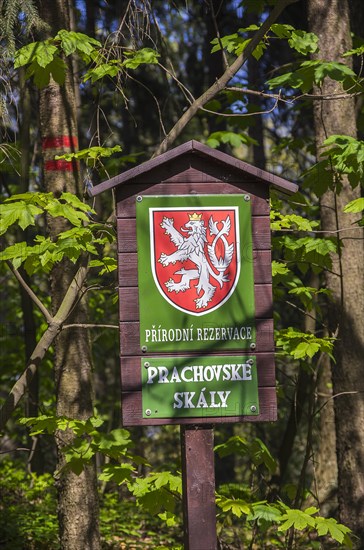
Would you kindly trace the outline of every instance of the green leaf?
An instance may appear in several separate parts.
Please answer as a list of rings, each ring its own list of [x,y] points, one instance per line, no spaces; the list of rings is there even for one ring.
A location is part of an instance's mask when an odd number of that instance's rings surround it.
[[[307,528],[314,528],[316,524],[315,519],[311,516],[318,511],[317,509],[312,507],[307,509],[306,511],[302,511],[297,509],[286,509],[286,513],[282,515],[281,519],[284,523],[278,527],[278,531],[286,531],[292,527],[300,531],[301,531]]]
[[[301,30],[293,30],[289,39],[288,38],[288,43],[290,47],[298,52],[303,55],[307,55],[316,52],[318,48],[318,37],[313,33],[309,33],[305,31]]]
[[[215,447],[215,450],[221,458],[232,454],[236,454],[249,457],[253,464],[257,466],[264,464],[267,469],[272,473],[276,470],[277,465],[275,460],[264,443],[259,438],[255,438],[250,441],[248,441],[240,436],[231,436],[226,442]]]
[[[302,231],[311,231],[319,225],[319,222],[314,220],[308,220],[308,219],[296,214],[283,214],[271,208],[270,218],[271,222],[271,229],[277,231],[284,229],[296,229]]]
[[[346,57],[356,55],[363,55],[364,53],[364,45],[359,46],[359,47],[349,50],[343,54],[341,55],[344,57]]]
[[[227,50],[229,53],[233,53],[238,56],[242,53],[251,39],[244,38],[238,35],[238,32],[233,34],[229,35],[219,38],[221,39],[216,38],[211,41],[213,48],[211,49],[211,53],[215,53],[216,51],[220,51],[222,45],[222,48]]]
[[[289,273],[290,273],[290,271],[286,265],[284,263],[273,260],[272,263],[272,276],[274,277],[278,275],[285,275]]]
[[[336,81],[343,82],[349,77],[354,79],[356,76],[353,70],[343,63],[335,62],[330,62],[318,60],[312,61],[304,61],[297,70],[290,72],[284,74],[267,81],[267,83],[270,89],[281,87],[290,87],[294,89],[300,88],[303,94],[310,91],[314,84],[321,85],[325,77],[328,77]]]
[[[241,499],[230,499],[223,497],[219,497],[215,500],[220,509],[221,508],[223,512],[232,512],[232,514],[239,518],[243,515],[247,515],[251,513],[252,509],[251,510],[251,505],[247,502]]]
[[[335,540],[341,544],[343,544],[346,537],[352,531],[347,527],[339,523],[333,518],[316,517],[316,526],[317,532],[319,536],[324,536],[328,534]],[[352,546],[349,540],[350,547]]]
[[[82,33],[72,31],[68,31],[63,29],[58,32],[54,39],[55,40],[60,40],[62,49],[67,56],[77,51],[80,53],[86,54],[88,57],[92,54],[96,47],[97,49],[101,47],[101,43],[97,40]]]
[[[154,49],[150,48],[141,48],[143,49],[132,52],[127,52],[129,51],[124,52],[126,58],[122,64],[125,68],[134,69],[138,68],[142,64],[157,64],[160,56]]]
[[[158,517],[163,521],[166,523],[167,527],[173,527],[179,524],[179,523],[178,519],[176,515],[168,511],[164,511],[166,512],[160,513],[159,512]]]
[[[218,147],[222,143],[229,144],[233,147],[239,147],[242,145],[257,144],[257,142],[247,134],[243,133],[238,133],[227,131],[212,132],[205,143],[212,148]]]
[[[125,463],[114,465],[107,465],[103,467],[102,473],[98,476],[101,481],[109,482],[113,482],[119,485],[127,481],[132,481],[132,473],[135,472],[135,468],[131,464]]]
[[[329,189],[334,189],[335,183],[334,174],[331,168],[331,165],[329,159],[319,161],[301,175],[304,177],[304,188],[308,188],[314,192],[318,198],[322,197],[325,192]]]
[[[74,153],[67,153],[63,155],[56,155],[54,159],[63,159],[70,162],[74,159],[81,160],[92,161],[91,164],[93,164],[102,157],[109,157],[117,152],[121,152],[122,150],[121,145],[117,145],[113,147],[108,147],[94,146],[89,148],[83,149]]]
[[[54,57],[57,53],[57,47],[51,44],[49,40],[42,42],[34,42],[23,47],[18,50],[15,55],[14,67],[17,68],[33,63],[35,60],[39,67],[44,68],[48,65],[53,61]]]
[[[96,451],[113,458],[117,459],[120,455],[125,454],[126,449],[130,446],[131,441],[129,432],[124,429],[113,429],[110,433],[106,434],[102,433],[96,433],[93,438],[93,448],[96,453]]]
[[[252,503],[252,511],[251,515],[249,515],[247,519],[250,521],[263,520],[271,523],[275,522],[275,523],[280,521],[282,516],[282,512],[275,506],[271,504],[265,503]]]
[[[360,197],[349,202],[344,208],[344,212],[348,213],[352,212],[353,213],[358,213],[364,211],[364,197]]]
[[[153,515],[156,515],[163,511],[167,511],[173,514],[176,504],[176,500],[174,496],[163,488],[158,490],[153,490],[143,495],[138,498],[138,505],[142,507],[146,511]]]
[[[0,206],[0,214],[1,218],[0,223],[0,235],[4,234],[11,225],[18,224],[23,230],[31,225],[35,225],[35,217],[42,214],[42,210],[36,206],[22,201],[18,202],[6,202]]]
[[[36,61],[33,62],[28,69],[26,76],[27,78],[34,77],[34,82],[36,86],[40,89],[42,89],[48,85],[52,76],[56,83],[60,85],[64,84],[66,72],[66,65],[64,61],[59,57],[55,57],[45,68],[40,67]]]
[[[273,24],[271,27],[271,31],[279,38],[290,38],[291,35],[294,28],[293,26],[286,24]]]
[[[117,262],[115,258],[107,257],[106,256],[100,260],[92,260],[89,262],[89,266],[92,267],[102,267],[102,268],[99,272],[100,277],[106,273],[109,273],[116,270],[117,268]]]
[[[101,63],[94,67],[90,67],[83,77],[83,83],[91,79],[91,82],[94,83],[106,77],[114,78],[118,75],[121,66],[119,62],[113,61],[108,61],[110,62]]]
[[[312,358],[320,349],[320,344],[316,342],[301,342],[295,349],[292,354],[295,359],[300,359],[305,357],[309,357]]]
[[[310,358],[318,352],[326,353],[332,358],[332,354],[335,338],[317,338],[314,334],[304,333],[291,328],[276,331],[276,343],[277,347],[282,349],[285,354],[290,355],[297,359],[305,359],[306,357]]]
[[[50,216],[55,217],[62,217],[70,221],[72,225],[77,227],[81,227],[82,221],[88,221],[88,217],[83,211],[79,211],[74,208],[69,204],[63,204],[60,202],[51,202],[46,208],[46,209]]]

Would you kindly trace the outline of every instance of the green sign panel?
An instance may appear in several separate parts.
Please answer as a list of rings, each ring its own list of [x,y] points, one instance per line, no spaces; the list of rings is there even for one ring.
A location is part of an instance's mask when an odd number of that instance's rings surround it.
[[[253,416],[259,414],[259,406],[256,361],[255,356],[212,356],[208,357],[156,357],[141,359],[142,383],[142,396],[143,418],[222,417],[227,417],[245,415]]]
[[[185,196],[149,196],[137,197],[136,218],[137,226],[139,303],[140,325],[140,344],[143,352],[156,352],[200,351],[208,353],[223,350],[243,350],[255,345],[253,260],[251,226],[251,204],[249,195],[189,195]]]

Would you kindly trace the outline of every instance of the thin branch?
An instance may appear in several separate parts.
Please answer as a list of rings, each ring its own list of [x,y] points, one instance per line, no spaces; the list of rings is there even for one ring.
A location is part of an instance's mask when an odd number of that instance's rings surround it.
[[[63,325],[62,329],[81,328],[91,329],[92,328],[102,328],[115,329],[119,329],[119,325],[101,324],[96,324],[78,323],[80,324],[75,324]]]
[[[200,108],[200,110],[219,116],[227,117],[231,118],[232,117],[243,117],[259,115],[268,114],[274,111],[276,108],[278,104],[280,98],[278,96],[272,108],[266,110],[254,112],[252,113],[223,113],[210,110],[203,107]]]
[[[10,261],[7,261],[6,263],[20,284],[35,304],[42,313],[49,325],[52,320],[52,316],[44,305],[39,299],[21,275],[17,268],[16,270]]]
[[[20,448],[22,447],[14,449],[4,451],[0,451],[0,455],[4,454],[13,453],[19,451],[25,451],[30,452],[30,449],[28,448]]]
[[[179,80],[175,74],[160,63],[158,63],[158,67],[159,65],[163,71],[167,74],[175,81],[177,85],[181,90],[186,100],[191,104],[196,100],[188,88]]]
[[[261,91],[238,87],[239,86],[229,86],[224,89],[227,91],[239,92],[246,95],[254,95],[263,98],[278,100],[287,103],[292,103],[294,100],[294,98],[282,95],[281,91],[277,94],[269,93]],[[254,112],[250,114],[255,114]]]
[[[216,14],[215,14],[212,0],[209,0],[209,4],[211,12],[213,24],[214,26],[218,42],[220,47],[225,70],[229,69],[229,65],[224,47],[223,46],[219,29],[217,23]]]
[[[74,277],[65,295],[57,312],[48,325],[48,327],[43,334],[30,357],[25,369],[14,385],[0,411],[0,430],[2,430],[25,393],[37,369],[51,345],[61,330],[63,324],[69,316],[78,300],[80,292],[89,269],[87,265],[79,268]]]
[[[282,232],[288,232],[301,233],[299,232],[307,233],[324,234],[322,233],[331,234],[337,234],[341,232],[348,231],[359,230],[363,231],[363,227],[358,226],[354,226],[354,227],[349,226],[344,228],[332,230],[317,230],[313,229],[309,230],[295,229],[288,229],[284,228],[280,229],[276,229],[273,231]],[[356,223],[361,220],[357,220],[357,221],[353,223]]]
[[[308,311],[301,308],[295,304],[287,300],[285,300],[285,304],[286,303],[295,309],[296,309],[305,315],[309,317],[315,321],[317,321],[317,317],[309,313],[308,312]],[[328,328],[322,323],[321,323],[323,327]]]
[[[271,26],[276,20],[280,14],[288,5],[296,2],[298,0],[280,0],[248,44],[243,53],[239,55],[232,65],[225,71],[221,77],[198,98],[191,105],[180,118],[154,153],[153,157],[157,156],[165,152],[180,134],[188,123],[205,104],[210,101],[220,92],[225,88],[228,83],[235,75],[245,63],[247,59],[255,49]]]
[[[307,98],[315,100],[326,100],[328,101],[342,99],[348,99],[357,96],[363,95],[364,91],[361,91],[352,93],[322,94],[312,94],[306,93],[294,96],[287,96],[282,94],[280,89],[278,94],[249,89],[236,86],[230,86],[225,88],[225,90],[230,91],[239,92],[246,95],[255,95],[264,98],[278,100],[282,102],[292,104],[296,101],[303,100]]]
[[[318,415],[321,411],[331,400],[341,396],[344,395],[351,395],[364,393],[363,391],[359,391],[357,390],[355,391],[348,391],[340,392],[334,395],[331,395],[322,405],[315,413],[315,415]],[[326,397],[324,394],[319,394],[319,393],[316,395]]]

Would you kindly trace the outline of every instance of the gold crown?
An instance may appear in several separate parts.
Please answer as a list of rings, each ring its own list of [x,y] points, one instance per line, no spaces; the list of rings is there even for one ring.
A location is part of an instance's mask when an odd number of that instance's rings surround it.
[[[193,213],[192,215],[190,214],[188,214],[190,221],[200,221],[202,217],[202,214]]]

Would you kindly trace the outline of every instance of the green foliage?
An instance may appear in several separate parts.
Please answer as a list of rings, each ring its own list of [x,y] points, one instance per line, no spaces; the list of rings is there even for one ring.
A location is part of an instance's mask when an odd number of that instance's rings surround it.
[[[96,453],[115,459],[123,458],[132,459],[133,455],[129,454],[129,449],[131,442],[128,431],[124,429],[116,429],[106,434],[97,429],[102,426],[103,422],[98,416],[92,417],[84,421],[71,419],[66,417],[51,415],[40,415],[40,416],[20,419],[20,423],[32,428],[30,434],[34,436],[43,433],[53,434],[57,431],[73,433],[72,442],[64,447],[63,451],[66,461],[66,467],[70,469],[78,475],[81,473],[84,467]],[[121,465],[124,472],[128,472],[125,479],[130,479],[131,472],[134,471],[134,467],[123,464]],[[111,472],[108,468],[103,479],[111,479]],[[120,471],[116,475],[120,476]]]
[[[128,488],[136,498],[139,505],[146,511],[154,515],[160,515],[161,518],[168,519],[169,524],[172,525],[177,521],[174,514],[177,502],[181,501],[182,485],[181,477],[174,475],[170,472],[154,472],[143,478],[136,478],[133,482],[128,484]],[[168,512],[168,516],[164,516],[164,512]]]
[[[55,37],[43,41],[33,42],[24,46],[17,51],[15,55],[14,68],[27,67],[26,78],[34,77],[34,82],[38,88],[43,88],[49,84],[51,75],[55,82],[61,85],[64,84],[67,67],[66,63],[62,58],[62,53],[66,56],[76,53],[82,58],[85,63],[89,63],[92,57],[99,49],[101,45],[98,41],[82,33],[64,30],[60,30]]]
[[[285,234],[283,237],[274,238],[274,243],[277,248],[283,250],[286,261],[294,262],[302,273],[306,273],[310,266],[314,272],[319,273],[324,269],[331,269],[332,265],[331,254],[337,252],[337,244],[335,238],[319,238],[307,237],[295,238]]]
[[[272,277],[274,278],[278,276],[279,275],[286,275],[291,272],[290,271],[288,267],[282,262],[279,262],[275,260],[273,260],[272,263]]]
[[[239,147],[243,145],[257,144],[257,142],[247,134],[242,133],[238,133],[227,131],[212,132],[205,143],[212,148],[216,148],[222,144],[229,144],[233,147]]]
[[[304,188],[312,190],[318,198],[321,198],[325,192],[329,189],[335,189],[336,185],[335,174],[332,169],[332,164],[330,163],[330,159],[327,158],[316,163],[308,169],[304,171],[302,175],[304,179]]]
[[[99,416],[92,417],[85,421],[78,420],[52,415],[42,415],[38,417],[21,419],[20,423],[31,428],[30,435],[34,436],[43,433],[53,434],[57,432],[65,432],[73,434],[71,442],[63,448],[66,464],[65,468],[70,469],[78,475],[82,472],[84,468],[97,453],[115,462],[105,464],[99,476],[100,481],[111,482],[118,485],[126,484],[130,492],[136,499],[138,504],[145,511],[154,515],[162,514],[161,519],[165,520],[170,527],[178,522],[175,513],[176,503],[179,502],[182,491],[182,485],[181,478],[168,471],[151,473],[145,478],[136,477],[136,467],[147,463],[144,459],[130,452],[131,443],[129,431],[122,429],[115,429],[106,434],[99,429],[103,423]],[[168,516],[162,515],[168,511]]]
[[[234,516],[239,519],[244,518],[248,525],[256,522],[260,530],[266,533],[269,528],[272,534],[275,532],[277,536],[275,547],[286,547],[282,539],[279,543],[279,533],[285,533],[291,529],[300,532],[313,533],[317,537],[321,537],[329,535],[330,539],[336,541],[344,548],[352,548],[352,542],[350,536],[351,530],[347,527],[339,523],[334,518],[327,518],[317,515],[319,511],[316,507],[309,507],[304,510],[291,508],[287,505],[280,501],[268,503],[267,501],[250,502],[239,498],[229,498],[219,495],[217,497],[217,505],[221,509],[222,513]],[[303,545],[298,545],[299,548],[305,548],[312,547],[303,540]]]
[[[356,76],[354,71],[346,65],[339,62],[315,60],[301,62],[298,69],[276,77],[267,81],[266,83],[270,89],[279,88],[287,88],[300,89],[302,93],[307,93],[312,89],[315,84],[319,86],[326,77],[344,84],[344,88],[352,87],[356,82]]]
[[[63,159],[69,162],[74,159],[79,160],[86,160],[87,164],[94,165],[100,158],[105,157],[109,157],[113,154],[117,152],[121,152],[122,148],[118,145],[112,147],[107,147],[95,146],[88,148],[80,150],[74,153],[69,153],[62,155],[56,155],[54,159]]]
[[[107,548],[131,548],[137,550],[182,550],[182,546],[178,542],[182,528],[179,522],[176,526],[168,525],[169,521],[169,513],[161,514],[162,523],[158,517],[152,516],[136,506],[134,502],[124,497],[122,499],[117,492],[111,492],[109,491],[100,495],[100,527],[102,538]]]
[[[116,270],[117,268],[117,260],[114,258],[106,256],[105,256],[101,259],[90,260],[89,265],[91,267],[101,267],[101,268],[98,273],[101,276]]]
[[[62,85],[65,81],[67,66],[63,58],[75,54],[79,56],[86,65],[93,64],[84,75],[83,82],[89,80],[93,83],[107,76],[112,78],[117,76],[120,71],[127,69],[136,69],[143,64],[157,64],[159,55],[153,48],[143,48],[139,50],[124,50],[124,60],[110,59],[107,52],[103,52],[99,41],[80,32],[68,31],[63,29],[59,31],[55,37],[42,41],[33,42],[22,47],[15,53],[14,68],[27,67],[26,78],[33,77],[35,85],[42,89],[49,84],[51,76],[57,84]]]
[[[54,264],[66,257],[74,264],[83,253],[99,256],[99,250],[98,245],[104,245],[113,242],[115,236],[111,226],[90,222],[90,216],[94,214],[94,210],[71,193],[63,193],[58,200],[52,193],[25,193],[20,195],[14,195],[8,199],[0,206],[1,220],[1,234],[5,233],[12,225],[18,225],[23,229],[36,224],[37,218],[43,214],[47,214],[53,217],[63,217],[73,225],[69,230],[60,233],[57,238],[45,237],[39,234],[35,236],[33,245],[23,242],[18,242],[5,248],[0,253],[0,261],[10,260],[16,269],[22,264],[29,275],[38,272],[50,272]],[[102,266],[101,273],[112,272],[115,268],[115,263],[107,256],[96,261],[95,267]]]
[[[333,354],[334,338],[324,337],[326,338],[317,338],[314,334],[304,333],[290,327],[276,332],[276,346],[281,349],[284,354],[293,356],[294,359],[301,359],[305,360],[310,359],[317,353],[326,353],[334,360]]]
[[[356,213],[363,212],[364,210],[364,198],[360,197],[362,198],[354,199],[355,200],[349,202],[344,208],[344,212],[347,213]],[[364,224],[364,216],[362,216],[362,218],[357,220],[358,225],[363,226]]]
[[[243,515],[248,515],[252,513],[252,508],[250,504],[245,501],[241,499],[229,499],[225,497],[217,496],[216,502],[219,507],[224,512],[230,512],[239,518]]]
[[[319,222],[314,220],[309,220],[295,213],[291,214],[284,214],[271,208],[270,214],[271,226],[272,231],[278,231],[286,229],[296,230],[301,231],[312,231],[319,226]]]
[[[10,460],[2,460],[0,464],[0,491],[1,495],[0,508],[0,534],[1,546],[14,550],[19,550],[36,548],[40,550],[51,548],[55,550],[59,548],[58,535],[58,526],[56,506],[56,493],[52,476],[48,474],[39,476],[27,473],[21,464],[10,462]]]
[[[307,55],[313,53],[317,51],[318,45],[318,37],[314,33],[310,33],[302,30],[296,30],[293,26],[286,24],[274,24],[271,26],[271,30],[279,39],[287,39],[290,47],[294,50],[303,55]]]
[[[344,208],[344,212],[351,213],[358,213],[364,211],[364,199],[362,196],[361,198],[355,199],[347,204]]]
[[[259,438],[255,438],[250,441],[240,436],[233,436],[224,443],[216,446],[215,450],[221,458],[233,454],[237,454],[243,456],[247,456],[252,463],[256,466],[264,465],[272,475],[275,472],[277,465],[275,460],[270,453],[266,446]]]
[[[0,504],[0,538],[2,547],[14,550],[57,550],[60,546],[58,538],[57,501],[53,478],[50,474],[37,475],[27,473],[21,463],[15,463],[9,460],[1,460],[0,465],[0,492],[2,497]],[[137,507],[133,501],[121,496],[115,491],[108,491],[100,494],[100,528],[103,547],[108,548],[119,548],[123,545],[136,550],[157,549],[163,550],[172,549],[177,550],[182,548],[178,541],[181,530],[180,522],[169,525],[170,519],[169,514],[161,514],[161,518],[155,518],[148,513]],[[174,522],[177,517],[173,514]]]
[[[317,532],[318,536],[323,536],[329,534],[332,539],[347,548],[352,548],[352,542],[349,536],[350,530],[349,528],[339,523],[333,518],[324,518],[316,515],[319,510],[315,507],[309,507],[304,510],[291,509],[283,505],[284,511],[280,521],[284,522],[279,526],[278,530],[284,532],[293,527],[296,530],[301,531],[305,530]]]
[[[289,46],[298,53],[305,55],[315,52],[317,49],[318,37],[312,33],[301,30],[296,30],[293,26],[286,24],[273,24],[270,29],[270,32],[266,34],[263,40],[255,48],[252,54],[258,61],[263,54],[272,38],[287,39]],[[231,53],[237,56],[241,55],[251,40],[245,37],[246,33],[258,31],[260,26],[253,24],[244,28],[239,28],[237,32],[220,38],[215,38],[210,42],[213,46],[211,53],[218,51],[222,48]]]
[[[362,183],[364,175],[364,142],[347,135],[332,135],[323,142],[322,149],[320,155],[321,160],[303,173],[305,187],[313,190],[319,198],[329,189],[340,192],[342,184],[342,177],[346,175],[353,189]]]
[[[364,173],[364,142],[347,135],[332,135],[324,141],[323,146],[324,149],[321,154],[322,157],[327,157],[330,161],[333,170],[340,176],[346,174],[353,189],[363,181]]]
[[[23,230],[31,225],[35,225],[36,217],[47,212],[50,216],[55,217],[61,216],[69,220],[72,225],[80,227],[83,222],[88,222],[90,214],[95,214],[95,211],[72,194],[67,192],[62,193],[58,200],[52,193],[27,193],[14,195],[4,201],[0,206],[1,223],[0,228],[0,235],[4,234],[11,225],[18,224]]]
[[[153,48],[143,48],[139,50],[123,50],[124,60],[114,59],[110,59],[107,57],[99,56],[94,59],[94,66],[90,67],[84,75],[83,80],[85,82],[89,80],[93,83],[107,76],[112,78],[116,77],[118,73],[126,69],[138,69],[140,65],[147,64],[158,64],[158,59],[160,56]]]
[[[160,56],[156,51],[151,48],[143,48],[137,51],[131,51],[125,50],[124,54],[126,58],[122,64],[125,68],[133,69],[137,69],[141,64],[157,64]]]

